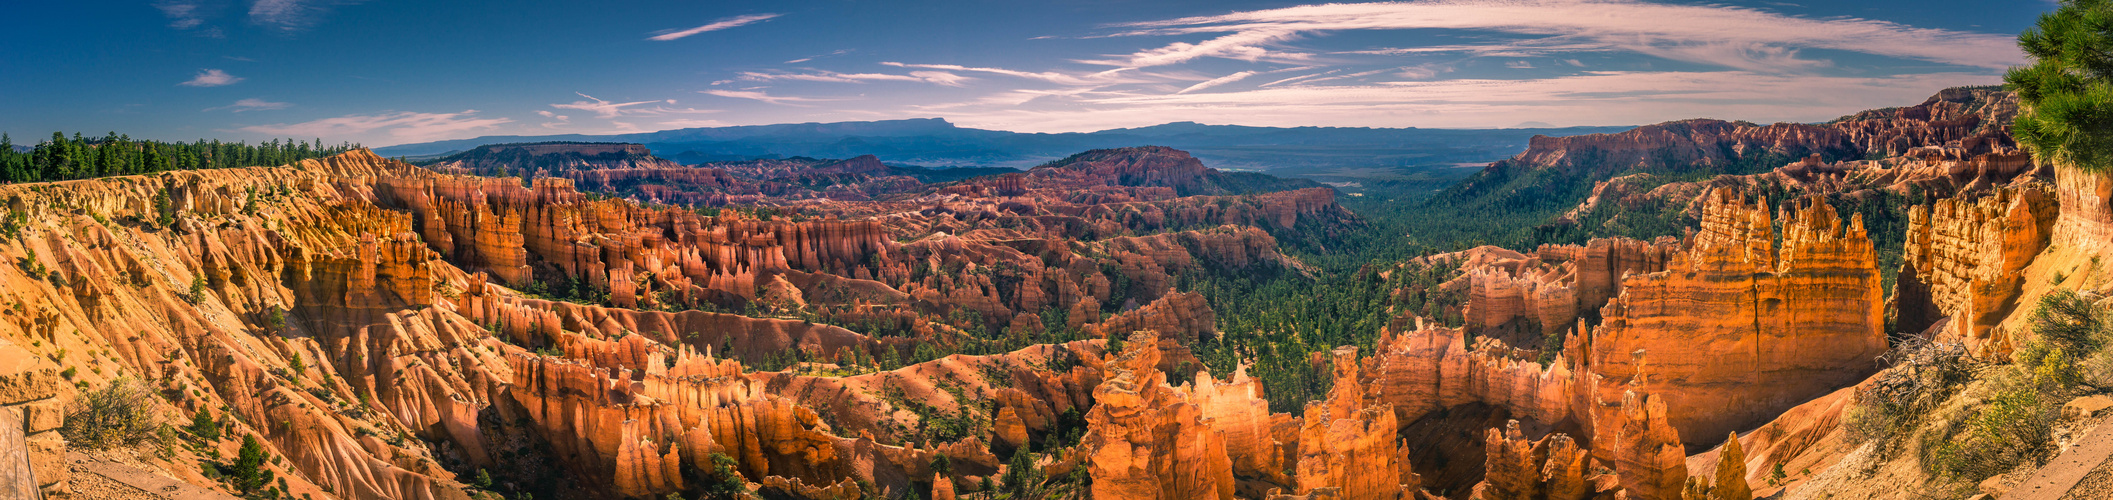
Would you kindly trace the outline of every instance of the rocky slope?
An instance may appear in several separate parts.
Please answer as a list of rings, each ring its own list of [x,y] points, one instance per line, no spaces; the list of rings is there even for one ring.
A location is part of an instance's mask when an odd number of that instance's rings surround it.
[[[286,491],[341,498],[460,498],[473,491],[460,476],[481,470],[499,472],[497,490],[569,495],[661,496],[712,478],[712,454],[726,455],[752,488],[803,498],[848,498],[932,489],[936,456],[952,458],[940,481],[968,493],[1005,469],[992,452],[1025,448],[1073,425],[1064,420],[1095,406],[1100,362],[1095,342],[1044,345],[1001,355],[920,360],[931,349],[959,350],[988,331],[1033,338],[1051,327],[1108,336],[1161,328],[1177,360],[1185,342],[1213,333],[1208,305],[1195,296],[1170,294],[1171,276],[1192,268],[1298,267],[1257,227],[1300,217],[1345,217],[1323,190],[1282,199],[1228,195],[1223,204],[1256,210],[1143,221],[1100,238],[1067,239],[1087,225],[1021,228],[941,210],[858,220],[722,210],[712,214],[586,196],[567,178],[510,179],[441,174],[357,152],[285,167],[193,172],[0,187],[7,205],[5,316],[0,336],[65,372],[61,398],[127,377],[149,380],[168,397],[167,414],[218,414],[267,445]],[[190,463],[211,460],[198,447],[173,460],[172,474],[210,486]],[[1247,381],[1236,377],[1213,407],[1226,412]],[[1140,213],[1078,211],[1077,215],[1112,221]],[[1165,207],[1221,205],[1179,197],[1160,199]],[[1071,310],[1073,321],[1047,324],[1040,313]],[[891,334],[880,339],[813,319]],[[1129,303],[1137,312],[1103,318]],[[577,483],[548,483],[560,471]],[[935,207],[962,196],[934,195]]]

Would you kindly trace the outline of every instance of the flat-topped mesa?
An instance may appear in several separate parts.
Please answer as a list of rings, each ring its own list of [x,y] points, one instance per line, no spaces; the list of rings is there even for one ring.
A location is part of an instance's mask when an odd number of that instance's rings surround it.
[[[1664,397],[1668,420],[1681,431],[1711,436],[1749,427],[1790,407],[1856,381],[1876,370],[1874,357],[1886,348],[1880,282],[1873,248],[1858,217],[1845,224],[1822,199],[1783,211],[1781,251],[1775,249],[1774,226],[1765,204],[1747,204],[1735,190],[1714,192],[1702,215],[1703,227],[1664,272],[1631,275],[1624,283],[1625,291],[1602,309],[1603,324],[1587,338],[1590,370],[1606,380],[1598,385],[1602,400],[1614,401],[1641,369],[1637,352],[1647,352],[1653,363],[1644,390]]]
[[[575,172],[610,169],[679,168],[675,162],[653,156],[647,147],[637,144],[611,143],[578,143],[551,142],[485,145],[440,159],[427,167],[439,172],[503,177],[510,176],[567,175]]]
[[[2016,341],[1995,328],[2016,309],[2023,290],[2023,269],[2049,245],[2059,209],[2053,193],[2043,185],[2025,185],[2002,189],[1981,199],[1943,199],[1930,206],[1910,207],[1902,265],[1894,299],[1897,324],[1902,331],[1921,332],[1946,317],[1952,318],[1941,333],[1947,339],[1965,342],[1970,350],[1980,355],[2007,354]]]
[[[1126,348],[1107,363],[1105,380],[1094,391],[1095,406],[1087,413],[1088,431],[1078,447],[1092,480],[1091,490],[1093,498],[1154,499],[1232,499],[1235,487],[1232,462],[1228,457],[1224,431],[1213,428],[1198,405],[1189,401],[1187,393],[1166,385],[1164,374],[1157,369],[1159,354],[1157,334],[1140,331],[1130,336]]]
[[[1140,188],[1164,188],[1170,190],[1165,197],[1232,194],[1253,191],[1276,191],[1306,187],[1320,187],[1314,181],[1270,178],[1264,180],[1239,178],[1241,174],[1230,174],[1208,167],[1185,151],[1159,146],[1093,150],[1081,153],[1031,169],[1025,179],[1029,190],[1089,191],[1101,187]],[[1132,192],[1128,189],[1113,189],[1117,192]]]

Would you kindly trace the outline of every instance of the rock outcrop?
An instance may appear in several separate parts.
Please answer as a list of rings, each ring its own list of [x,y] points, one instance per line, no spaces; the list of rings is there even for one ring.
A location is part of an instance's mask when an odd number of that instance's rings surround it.
[[[1679,433],[1670,422],[1667,408],[1659,396],[1629,391],[1624,393],[1613,421],[1600,423],[1601,427],[1610,430],[1611,440],[1605,440],[1595,450],[1597,455],[1606,457],[1619,477],[1619,483],[1631,498],[1667,499],[1678,498],[1688,476],[1684,448],[1679,438]]]
[[[1712,475],[1690,477],[1682,493],[1682,500],[1752,500],[1754,495],[1745,478],[1747,474],[1745,463],[1746,458],[1737,435],[1733,433],[1719,449],[1718,460]]]
[[[1232,499],[1234,492],[1234,478],[1223,431],[1213,428],[1187,394],[1165,384],[1165,375],[1157,369],[1159,353],[1157,335],[1142,331],[1128,338],[1127,347],[1107,363],[1105,380],[1094,392],[1096,404],[1087,414],[1088,432],[1079,447],[1092,481],[1091,491],[1094,498],[1158,499]]]
[[[1789,159],[1818,154],[1831,159],[1902,155],[1915,148],[1956,146],[1970,154],[2017,150],[2007,131],[2018,111],[2018,97],[1998,88],[1948,88],[1917,106],[1867,111],[1824,124],[1780,123],[1769,125],[1713,120],[1686,120],[1646,126],[1618,133],[1557,137],[1537,136],[1530,141],[1528,150],[1513,158],[1490,165],[1492,170],[1554,169],[1584,173],[1603,179],[1623,170],[1652,170],[1673,167],[1722,167],[1763,154]]]
[[[1858,217],[1845,222],[1822,200],[1782,213],[1780,250],[1776,245],[1775,218],[1764,203],[1748,203],[1735,191],[1718,191],[1704,210],[1702,228],[1665,271],[1631,276],[1625,283],[1625,291],[1602,309],[1603,324],[1586,340],[1590,371],[1607,380],[1630,380],[1642,372],[1640,350],[1653,361],[1644,390],[1663,397],[1671,425],[1685,432],[1711,436],[1749,427],[1807,400],[1851,384],[1876,371],[1875,356],[1886,349],[1880,283],[1874,251]],[[1601,383],[1601,400],[1615,401],[1624,387]]]
[[[1486,500],[1583,500],[1590,498],[1613,498],[1613,491],[1599,491],[1603,484],[1610,483],[1613,478],[1592,469],[1589,450],[1582,449],[1568,435],[1552,434],[1537,441],[1529,441],[1520,430],[1515,420],[1504,429],[1490,428],[1486,434],[1486,479],[1474,488],[1471,497]]]
[[[1469,293],[1464,315],[1467,331],[1523,344],[1541,339],[1512,336],[1522,328],[1512,322],[1522,320],[1531,325],[1529,332],[1560,332],[1574,329],[1583,313],[1598,311],[1609,299],[1622,293],[1622,280],[1629,274],[1662,271],[1680,247],[1678,240],[1667,238],[1646,242],[1623,238],[1600,238],[1583,245],[1544,245],[1531,255],[1487,253],[1488,257],[1463,263],[1463,279]],[[1432,259],[1460,259],[1449,253]]]
[[[1331,353],[1334,383],[1326,400],[1308,402],[1299,425],[1298,456],[1296,467],[1297,494],[1308,495],[1329,489],[1336,498],[1363,500],[1414,499],[1421,488],[1421,480],[1408,461],[1409,448],[1397,442],[1398,425],[1393,411],[1385,405],[1367,407],[1364,390],[1359,381],[1357,349],[1353,347],[1341,347]]]
[[[2021,271],[2049,245],[2058,210],[2053,194],[2038,185],[2005,188],[1981,199],[1944,199],[1931,206],[1912,207],[1909,212],[1909,227],[1894,302],[1898,326],[1902,331],[1919,332],[1947,317],[1953,318],[1944,333],[1948,340],[1965,342],[1975,352],[1986,354],[2007,353],[2016,342],[1992,330],[2016,309],[2024,278]]]

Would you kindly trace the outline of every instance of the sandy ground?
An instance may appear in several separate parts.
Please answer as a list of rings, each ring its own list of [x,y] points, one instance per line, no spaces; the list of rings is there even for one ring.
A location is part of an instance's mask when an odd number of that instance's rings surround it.
[[[194,485],[167,476],[139,461],[122,453],[93,453],[69,452],[67,457],[72,474],[71,485],[74,500],[239,500],[234,496]]]

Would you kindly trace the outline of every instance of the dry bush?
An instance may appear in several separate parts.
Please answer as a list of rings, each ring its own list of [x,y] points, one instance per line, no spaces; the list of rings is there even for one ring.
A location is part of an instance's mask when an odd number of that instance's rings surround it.
[[[107,449],[120,446],[160,445],[172,435],[164,431],[164,425],[159,421],[155,407],[157,396],[151,387],[137,379],[121,378],[103,388],[81,394],[68,408],[60,432],[72,445],[92,449]]]
[[[1856,404],[1849,409],[1845,424],[1850,437],[1857,442],[1881,441],[1879,449],[1890,451],[1899,439],[1921,424],[1929,413],[1949,399],[1974,378],[1981,365],[1968,355],[1963,344],[1915,337],[1903,340],[1880,358],[1891,365],[1872,386],[1856,393]]]

